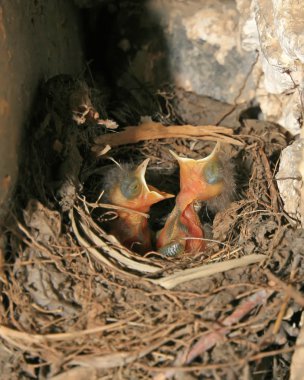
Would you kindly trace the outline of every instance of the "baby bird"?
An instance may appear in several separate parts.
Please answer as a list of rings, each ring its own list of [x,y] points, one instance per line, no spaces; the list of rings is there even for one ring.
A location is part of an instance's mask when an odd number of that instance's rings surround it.
[[[195,209],[196,201],[207,201],[218,196],[223,192],[225,185],[224,172],[224,168],[219,156],[220,144],[217,143],[212,153],[205,158],[197,160],[179,157],[172,151],[169,152],[177,159],[180,169],[180,191],[176,198],[176,203],[163,228],[158,234],[157,245],[158,251],[168,256],[175,256],[184,252],[189,253],[198,252],[205,249],[204,232],[202,225]]]
[[[111,232],[126,247],[140,253],[145,253],[152,249],[151,242],[152,236],[146,216],[139,213],[148,213],[152,204],[175,196],[161,191],[147,184],[145,178],[146,169],[150,159],[148,158],[141,163],[136,169],[131,170],[129,166],[117,167],[110,172],[105,179],[106,186],[105,193],[109,203],[119,206],[129,210],[117,210],[118,218],[111,222]]]

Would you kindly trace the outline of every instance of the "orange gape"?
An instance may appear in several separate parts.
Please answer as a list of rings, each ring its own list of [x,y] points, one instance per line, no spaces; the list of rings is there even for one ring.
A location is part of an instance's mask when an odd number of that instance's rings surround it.
[[[194,208],[194,201],[207,201],[221,194],[224,186],[223,175],[223,169],[218,156],[220,145],[218,142],[212,153],[207,158],[196,160],[178,157],[174,152],[170,151],[171,153],[178,161],[180,169],[180,191],[176,199],[176,203],[163,228],[158,234],[157,245],[158,251],[168,256],[175,256],[184,252],[191,253],[198,252],[204,250],[206,245],[203,239],[204,233],[200,220]]]
[[[145,180],[145,174],[149,159],[147,159],[134,170],[128,170],[119,172],[116,179],[109,190],[108,196],[110,203],[130,210],[131,211],[117,210],[118,218],[111,223],[111,231],[118,239],[122,244],[131,249],[140,253],[144,253],[152,249],[151,244],[151,234],[146,217],[137,213],[136,212],[148,213],[152,205],[160,201],[175,196],[160,191],[153,187],[148,185]]]

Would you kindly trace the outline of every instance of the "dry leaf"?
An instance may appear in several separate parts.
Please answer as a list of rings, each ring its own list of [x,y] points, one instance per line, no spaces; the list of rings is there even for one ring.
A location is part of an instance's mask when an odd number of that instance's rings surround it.
[[[45,312],[66,317],[76,315],[78,308],[73,296],[73,283],[70,279],[68,280],[64,273],[59,272],[54,264],[43,264],[41,261],[43,258],[41,254],[35,250],[28,250],[29,253],[28,260],[33,262],[33,264],[28,264],[25,268],[25,276],[24,287],[30,295],[34,303]]]
[[[45,243],[54,240],[58,239],[61,231],[61,217],[58,211],[52,211],[43,206],[39,201],[31,199],[28,203],[26,208],[23,213],[25,222],[27,227],[31,228],[32,232],[37,240]]]

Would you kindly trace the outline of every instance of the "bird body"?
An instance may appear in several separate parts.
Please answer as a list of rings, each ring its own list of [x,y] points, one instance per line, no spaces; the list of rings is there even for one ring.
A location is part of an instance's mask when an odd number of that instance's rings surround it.
[[[111,232],[118,238],[122,245],[139,253],[148,252],[151,248],[152,235],[149,227],[147,217],[140,214],[130,212],[118,211],[117,214],[117,218],[111,222]]]
[[[197,214],[194,208],[194,202],[193,202],[187,206],[184,211],[180,210],[177,204],[170,214],[163,229],[158,233],[157,245],[159,252],[169,256],[175,256],[184,252],[197,252],[202,251],[205,247],[204,234],[203,227]]]
[[[117,237],[120,242],[128,248],[140,253],[144,253],[152,249],[151,242],[152,235],[147,220],[147,216],[142,213],[148,213],[152,205],[165,199],[173,197],[173,195],[160,191],[154,187],[147,184],[145,178],[145,174],[149,159],[145,159],[138,167],[133,170],[126,168],[117,168],[112,172],[108,178],[106,189],[106,194],[108,199],[111,204],[122,207],[117,212],[117,219],[111,222],[110,228],[112,233]]]
[[[174,152],[170,151],[173,156],[177,159],[180,169],[180,191],[176,198],[176,203],[163,228],[158,234],[157,247],[160,252],[168,256],[173,256],[185,252],[189,253],[198,252],[204,250],[206,245],[204,239],[204,230],[194,206],[196,201],[206,201],[215,197],[221,194],[224,188],[223,171],[223,167],[219,159],[218,154],[220,147],[219,142],[211,154],[205,158],[197,160],[179,157]]]

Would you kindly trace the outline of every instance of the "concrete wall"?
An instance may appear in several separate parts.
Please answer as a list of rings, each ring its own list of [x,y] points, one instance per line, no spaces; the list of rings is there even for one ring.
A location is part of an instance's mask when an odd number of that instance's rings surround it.
[[[41,81],[60,73],[78,74],[82,67],[81,25],[78,18],[78,14],[73,2],[69,0],[0,0],[0,208],[3,210],[7,204],[17,177],[18,169],[18,155],[22,130],[32,110],[33,100],[38,86]]]

